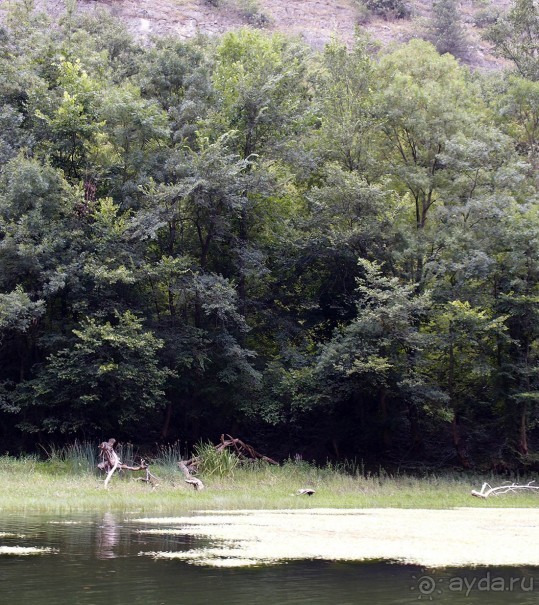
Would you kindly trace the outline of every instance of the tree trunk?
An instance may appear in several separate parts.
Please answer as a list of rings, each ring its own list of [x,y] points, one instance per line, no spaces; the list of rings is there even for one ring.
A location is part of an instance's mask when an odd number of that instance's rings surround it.
[[[517,448],[519,452],[522,456],[527,456],[529,451],[528,447],[527,432],[527,408],[525,403],[523,403],[520,408],[519,421],[519,435],[517,444]]]
[[[424,444],[419,419],[418,411],[416,405],[412,403],[408,403],[408,416],[410,427],[410,453],[413,455],[421,455],[424,451]]]
[[[459,462],[462,466],[462,467],[467,469],[471,467],[471,464],[467,454],[465,446],[461,435],[460,430],[458,415],[455,411],[453,415],[452,426],[452,435],[453,443]]]
[[[162,440],[166,440],[168,437],[171,421],[172,416],[173,406],[172,402],[168,402],[165,412],[165,416],[162,427],[161,432],[161,436],[160,434]]]
[[[384,388],[382,388],[379,393],[379,412],[382,430],[382,441],[384,450],[388,450],[391,446],[392,439],[391,438],[391,433],[388,422],[389,417],[387,405],[387,390]]]

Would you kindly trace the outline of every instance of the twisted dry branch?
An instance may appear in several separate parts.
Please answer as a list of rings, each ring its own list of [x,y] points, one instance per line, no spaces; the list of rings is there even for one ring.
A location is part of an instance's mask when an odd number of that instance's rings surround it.
[[[278,465],[278,462],[258,452],[251,446],[239,439],[227,434],[222,434],[220,438],[220,443],[214,446],[215,450],[218,452],[222,452],[227,449],[231,449],[242,462],[257,460],[261,460],[273,465]],[[200,459],[195,456],[183,463],[190,472],[196,472],[200,463]]]
[[[106,442],[102,442],[99,446],[101,462],[97,465],[99,469],[108,472],[103,485],[107,490],[111,478],[116,470],[142,471],[146,471],[146,477],[141,480],[148,482],[155,488],[158,484],[158,478],[150,472],[149,467],[145,460],[141,459],[140,465],[136,466],[132,466],[122,463],[117,453],[115,452],[114,447],[116,440],[113,437]]]
[[[534,481],[531,481],[525,485],[521,485],[513,483],[496,487],[492,487],[487,483],[483,483],[482,487],[480,491],[472,490],[471,495],[477,497],[485,499],[492,495],[496,496],[512,492],[523,491],[529,490],[530,491],[539,491],[539,486],[533,485]]]

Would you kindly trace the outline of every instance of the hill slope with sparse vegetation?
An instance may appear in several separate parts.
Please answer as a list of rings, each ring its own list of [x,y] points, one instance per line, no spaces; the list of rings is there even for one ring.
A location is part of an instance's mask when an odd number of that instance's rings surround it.
[[[131,31],[143,38],[166,34],[175,35],[182,39],[194,38],[198,33],[216,35],[248,25],[269,31],[277,31],[299,37],[313,47],[320,49],[335,36],[352,46],[357,27],[366,32],[382,45],[405,42],[416,37],[429,38],[430,23],[433,17],[433,0],[335,0],[79,0],[77,10],[91,13],[105,8],[126,24]],[[499,13],[505,11],[509,0],[463,0],[455,4],[466,34],[466,51],[464,60],[472,66],[488,69],[498,69],[505,64],[491,54],[491,46],[480,35]],[[37,0],[37,6],[56,16],[66,10],[66,0]]]

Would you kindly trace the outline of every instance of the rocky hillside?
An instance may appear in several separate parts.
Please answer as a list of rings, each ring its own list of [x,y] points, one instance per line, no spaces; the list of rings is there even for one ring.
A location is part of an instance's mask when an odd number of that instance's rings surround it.
[[[414,37],[422,37],[431,13],[432,0],[412,0],[412,16],[405,19],[388,19],[366,14],[361,8],[361,0],[78,0],[78,9],[82,11],[94,11],[104,8],[123,20],[131,30],[141,37],[150,37],[156,34],[170,34],[185,38],[193,37],[198,33],[217,35],[233,29],[248,25],[299,36],[315,48],[320,48],[336,35],[348,44],[352,43],[356,26],[363,28],[375,39],[384,45],[394,42],[404,42]],[[460,9],[468,34],[470,45],[469,63],[477,67],[495,69],[501,65],[500,61],[491,55],[489,46],[481,39],[480,17],[491,11],[505,9],[510,0],[493,0],[493,4],[487,4],[488,0],[461,0]],[[65,9],[65,0],[38,0],[37,4],[52,14],[57,14]]]

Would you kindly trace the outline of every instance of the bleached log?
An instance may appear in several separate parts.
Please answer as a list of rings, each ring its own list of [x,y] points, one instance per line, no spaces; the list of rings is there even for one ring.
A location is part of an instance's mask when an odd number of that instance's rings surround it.
[[[512,492],[523,491],[528,491],[536,492],[539,490],[539,486],[533,485],[534,481],[531,481],[524,485],[513,483],[495,487],[491,487],[488,483],[483,483],[482,487],[480,491],[472,490],[471,495],[477,497],[485,499],[492,495],[496,496]]]
[[[111,438],[108,442],[102,442],[99,447],[102,460],[97,466],[102,470],[108,471],[104,484],[105,489],[107,489],[111,478],[115,471],[117,470],[121,463],[117,454],[114,450],[115,439]]]
[[[197,478],[192,476],[187,466],[183,461],[178,461],[178,466],[184,475],[185,477],[185,482],[193,486],[193,488],[197,491],[204,489],[204,485],[202,481]]]
[[[146,470],[146,478],[141,480],[148,482],[155,488],[158,484],[158,478],[151,473],[149,469],[149,465],[142,458],[140,465],[136,466],[132,466],[122,463],[117,453],[114,451],[115,439],[111,438],[108,442],[103,442],[99,445],[101,461],[97,466],[101,470],[108,472],[103,485],[107,489],[111,478],[116,470],[122,470],[137,471]]]
[[[310,488],[302,488],[297,491],[296,495],[304,495],[311,496],[315,494],[316,493],[314,489]]]

